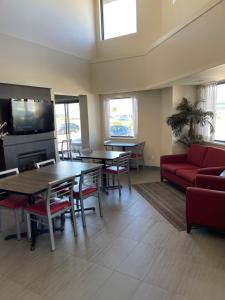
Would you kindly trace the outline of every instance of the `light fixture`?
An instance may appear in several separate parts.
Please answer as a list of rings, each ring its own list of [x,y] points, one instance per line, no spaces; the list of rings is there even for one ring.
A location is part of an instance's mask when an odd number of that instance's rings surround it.
[[[173,6],[176,2],[176,0],[172,0]]]

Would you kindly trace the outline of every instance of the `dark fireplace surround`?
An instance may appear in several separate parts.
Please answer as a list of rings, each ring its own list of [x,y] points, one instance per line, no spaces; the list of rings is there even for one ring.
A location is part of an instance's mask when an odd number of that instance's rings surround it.
[[[2,170],[15,168],[19,168],[20,171],[23,171],[33,169],[36,162],[42,161],[48,159],[55,158],[55,143],[54,132],[49,132],[47,133],[35,134],[12,136],[14,135],[6,136],[1,140],[0,153],[0,169]]]

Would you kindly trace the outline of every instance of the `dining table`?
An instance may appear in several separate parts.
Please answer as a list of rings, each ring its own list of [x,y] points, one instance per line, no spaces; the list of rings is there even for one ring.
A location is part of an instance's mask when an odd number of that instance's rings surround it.
[[[71,176],[78,177],[80,176],[82,171],[88,171],[100,165],[93,163],[87,162],[89,163],[74,161],[60,161],[55,164],[44,167],[39,169],[35,169],[28,171],[23,172],[16,175],[11,176],[0,179],[0,189],[7,192],[20,194],[27,195],[29,204],[31,205],[35,203],[35,196],[47,190],[49,181],[50,182],[63,179]],[[37,234],[38,236],[37,223],[32,221],[31,222],[32,237],[31,240],[31,250],[35,249]],[[25,232],[22,236],[26,236]]]
[[[114,147],[119,148],[121,148],[122,151],[126,151],[127,148],[130,149],[138,145],[140,143],[138,142],[122,142],[110,141],[106,141],[105,143],[104,141],[104,146],[107,150],[110,146],[113,151]]]
[[[93,151],[82,153],[82,151],[79,155],[79,158],[83,159],[94,160],[94,161],[97,160],[101,162],[103,166],[103,170],[107,167],[108,164],[112,164],[113,162],[114,161],[118,159],[120,155],[126,153],[123,151],[117,151],[97,150],[93,150]],[[107,195],[109,189],[117,189],[118,187],[118,185],[107,185],[107,181],[106,176],[103,171],[103,175],[102,173],[103,182],[103,190]]]

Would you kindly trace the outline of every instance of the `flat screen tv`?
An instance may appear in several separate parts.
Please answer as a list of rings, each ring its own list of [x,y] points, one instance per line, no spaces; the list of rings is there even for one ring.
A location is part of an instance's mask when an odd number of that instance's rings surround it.
[[[52,101],[42,101],[30,99],[11,99],[12,124],[12,134],[24,134],[39,133],[53,131],[54,129],[54,120],[53,105]]]

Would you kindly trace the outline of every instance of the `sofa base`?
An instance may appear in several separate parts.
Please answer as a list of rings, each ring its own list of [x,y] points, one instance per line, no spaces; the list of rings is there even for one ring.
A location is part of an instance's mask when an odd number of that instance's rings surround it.
[[[161,170],[161,181],[163,181],[163,179],[167,179],[168,181],[173,183],[179,186],[180,186],[185,189],[188,187],[192,187],[195,186],[195,183],[192,183],[179,177],[176,175],[164,170]]]

